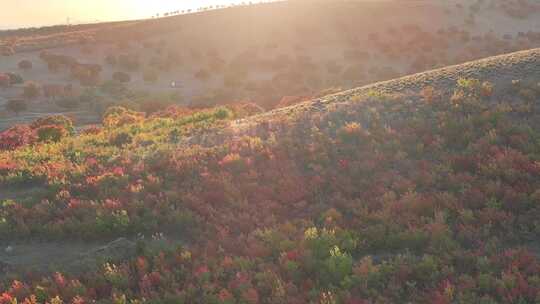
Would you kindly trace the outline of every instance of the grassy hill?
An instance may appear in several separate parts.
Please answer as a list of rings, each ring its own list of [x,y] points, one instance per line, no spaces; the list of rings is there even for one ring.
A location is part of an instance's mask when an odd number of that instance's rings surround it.
[[[540,295],[538,234],[540,230],[540,137],[538,119],[540,50],[536,49],[427,72],[352,90],[264,114],[252,103],[197,111],[176,107],[149,116],[122,108],[112,108],[104,115],[103,126],[88,128],[75,135],[70,121],[59,116],[46,119],[0,133],[0,190],[10,189],[0,206],[0,237],[7,249],[0,257],[4,275],[0,302],[53,303],[381,303],[535,303]],[[55,269],[27,269],[11,261],[28,256],[30,247],[39,250],[39,244],[62,244],[64,251],[79,250],[68,245],[82,239],[89,247],[100,246],[118,238],[126,239],[125,255],[87,260],[84,273],[66,263]],[[54,250],[42,254],[61,254]]]

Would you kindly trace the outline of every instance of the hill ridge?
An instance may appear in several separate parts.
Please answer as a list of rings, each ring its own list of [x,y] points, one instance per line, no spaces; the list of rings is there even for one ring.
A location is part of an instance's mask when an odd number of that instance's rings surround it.
[[[449,93],[447,88],[452,88],[459,78],[474,78],[484,81],[493,82],[498,93],[505,92],[514,80],[520,80],[524,81],[540,78],[540,48],[528,50],[493,56],[460,64],[448,66],[389,80],[374,83],[329,95],[287,107],[277,109],[257,115],[257,120],[263,117],[271,116],[305,108],[313,107],[319,110],[323,107],[342,101],[346,98],[351,96],[366,95],[371,92],[376,91],[380,93],[401,93],[409,91],[417,91],[427,86],[431,86],[444,93]],[[245,118],[249,120],[253,118]]]

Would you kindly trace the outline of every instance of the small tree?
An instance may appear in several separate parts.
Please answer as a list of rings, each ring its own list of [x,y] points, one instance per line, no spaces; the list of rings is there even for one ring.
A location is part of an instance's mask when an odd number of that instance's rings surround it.
[[[58,142],[64,137],[68,135],[66,130],[60,126],[52,125],[46,125],[38,128],[36,132],[37,133],[38,141],[43,142]]]
[[[71,76],[75,79],[79,80],[80,84],[84,86],[96,86],[99,82],[99,75],[102,70],[102,66],[95,64],[79,64],[71,66]]]
[[[42,89],[44,97],[51,99],[55,99],[58,97],[64,96],[65,95],[64,86],[60,85],[50,84],[48,85],[43,85]]]
[[[27,104],[25,100],[21,99],[12,99],[7,102],[6,107],[7,110],[13,112],[18,116],[20,112],[27,110],[28,105]]]
[[[18,84],[22,84],[24,81],[22,77],[18,74],[12,73],[6,73],[6,75],[8,75],[10,79],[10,84],[13,85]]]
[[[0,133],[0,150],[12,150],[22,146],[28,145],[33,143],[37,140],[36,135],[33,129],[26,125],[16,125]]]
[[[112,75],[112,79],[119,82],[123,83],[127,83],[131,81],[131,77],[128,73],[122,72],[116,72]]]
[[[44,126],[56,126],[61,128],[65,130],[67,134],[72,135],[74,134],[74,128],[72,119],[66,116],[62,115],[52,115],[50,116],[42,117],[34,121],[30,126],[33,129],[38,129]]]
[[[10,86],[11,84],[11,77],[10,79],[9,75],[0,73],[0,88],[6,88]]]
[[[23,60],[18,63],[18,68],[24,70],[28,70],[32,69],[33,65],[31,61],[27,60]]]
[[[40,95],[41,89],[39,85],[37,83],[29,81],[30,82],[25,83],[23,90],[23,96],[28,99],[32,99],[36,98]]]

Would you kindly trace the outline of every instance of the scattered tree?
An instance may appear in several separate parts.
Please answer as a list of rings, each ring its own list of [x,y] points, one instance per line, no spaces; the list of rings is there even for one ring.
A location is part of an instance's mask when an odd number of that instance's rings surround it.
[[[7,74],[0,74],[0,88],[6,88],[10,86],[11,84],[11,79],[9,75]]]
[[[33,129],[26,125],[16,125],[0,133],[0,150],[11,150],[27,145],[34,143],[37,140],[36,135]]]
[[[13,112],[18,116],[20,112],[27,110],[28,106],[26,101],[22,99],[12,99],[7,102],[6,107],[7,110]]]
[[[63,85],[49,84],[48,85],[44,85],[42,89],[43,93],[44,96],[49,99],[55,99],[58,97],[64,96],[65,94],[65,88]]]
[[[65,129],[59,126],[53,125],[45,125],[40,127],[39,127],[36,132],[37,133],[38,141],[43,142],[57,142],[61,139],[67,135],[67,133]]]
[[[30,81],[28,82],[26,82],[23,88],[23,96],[27,99],[33,99],[37,98],[40,94],[41,93],[41,89],[40,85],[34,82]]]
[[[10,85],[20,84],[24,83],[24,81],[22,77],[18,74],[12,73],[6,73],[6,75],[8,75],[10,79]]]
[[[95,64],[76,64],[71,67],[71,76],[75,79],[79,80],[80,84],[84,86],[96,86],[99,82],[99,75],[102,70],[102,66]]]
[[[33,65],[31,61],[27,60],[23,60],[18,63],[18,68],[24,70],[28,70],[32,69]]]
[[[38,129],[44,126],[56,126],[64,129],[67,134],[74,135],[74,130],[73,121],[69,117],[62,115],[52,115],[50,116],[42,117],[38,119],[31,124],[31,129]]]

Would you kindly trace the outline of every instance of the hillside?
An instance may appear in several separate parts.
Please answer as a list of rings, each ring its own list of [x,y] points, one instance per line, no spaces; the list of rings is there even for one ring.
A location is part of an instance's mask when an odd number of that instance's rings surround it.
[[[328,104],[334,103],[342,98],[346,99],[352,95],[367,95],[374,91],[384,94],[389,94],[413,92],[417,92],[428,86],[432,87],[442,93],[453,93],[453,88],[459,79],[468,78],[481,79],[496,84],[497,95],[501,95],[508,94],[508,89],[514,86],[513,81],[518,81],[533,82],[540,77],[540,72],[537,65],[540,61],[540,49],[532,49],[503,55],[495,56],[473,61],[410,75],[387,81],[378,82],[320,98],[315,101],[311,101],[299,105],[300,107],[323,103]],[[297,107],[292,107],[274,110],[268,114],[278,113],[282,111],[289,111]]]
[[[540,157],[539,108],[540,50],[535,49],[444,68],[376,84],[265,113],[253,104],[240,104],[200,110],[172,107],[146,118],[143,113],[119,108],[108,109],[101,126],[88,128],[75,135],[71,121],[62,117],[43,118],[28,126],[22,126],[0,133],[0,189],[9,190],[0,207],[0,236],[7,250],[0,254],[0,263],[4,271],[0,302],[57,303],[375,303],[535,303],[540,296],[540,247],[538,242],[540,207]],[[28,259],[42,245],[44,255],[52,254],[56,265],[21,265],[16,259]],[[75,266],[72,259],[81,254],[88,259]],[[56,255],[70,255],[64,264]]]

